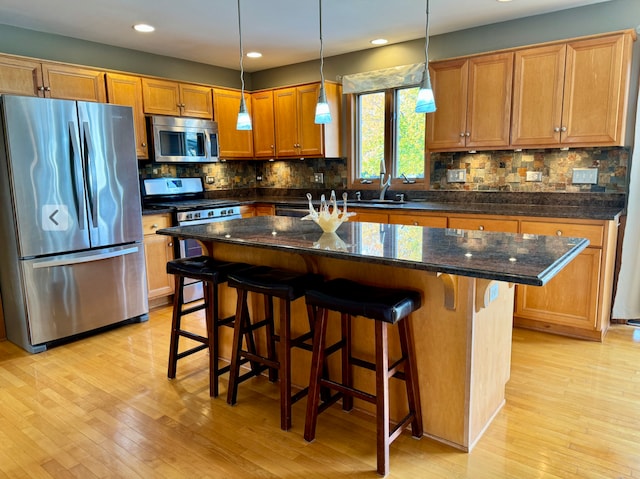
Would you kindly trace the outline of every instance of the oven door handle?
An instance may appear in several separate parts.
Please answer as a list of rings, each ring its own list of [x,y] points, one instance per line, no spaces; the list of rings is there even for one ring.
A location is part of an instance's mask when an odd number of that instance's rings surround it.
[[[201,224],[214,223],[232,220],[235,219],[242,219],[241,215],[231,215],[227,216],[213,218],[206,218],[198,220],[194,220],[184,221],[178,222],[178,226],[198,225]]]

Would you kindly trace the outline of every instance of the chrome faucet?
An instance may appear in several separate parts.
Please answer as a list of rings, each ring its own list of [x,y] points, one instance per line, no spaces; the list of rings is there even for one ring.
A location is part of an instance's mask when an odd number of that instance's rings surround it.
[[[380,177],[380,194],[379,199],[384,201],[386,192],[389,188],[391,184],[391,177],[390,173],[386,182],[384,180],[384,172],[381,172]]]

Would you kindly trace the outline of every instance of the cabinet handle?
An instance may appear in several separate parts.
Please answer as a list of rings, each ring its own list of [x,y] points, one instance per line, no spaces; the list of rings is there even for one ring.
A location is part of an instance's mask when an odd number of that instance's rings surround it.
[[[416,221],[414,221],[413,224],[414,226],[418,226],[418,222]]]
[[[141,145],[143,147],[147,147],[147,144],[143,142]]]
[[[560,132],[560,127],[555,127],[554,130],[554,132]]]
[[[484,229],[484,226],[482,225],[481,225],[477,228],[481,231],[485,230]]]
[[[173,245],[172,241],[171,243],[170,241],[168,244],[168,247],[172,247]]]
[[[50,92],[51,90],[52,89],[48,86],[46,86],[45,89],[45,91]]]
[[[157,229],[158,227],[158,225],[156,224],[152,224],[151,229]]]
[[[470,132],[466,132],[465,135],[466,137],[470,137]]]
[[[567,131],[567,127],[563,126],[561,129],[562,132],[566,132]]]
[[[465,132],[461,132],[460,135],[460,137],[465,137]]]
[[[562,236],[563,232],[561,230],[557,230],[556,233],[557,236]]]
[[[39,86],[37,89],[37,90],[43,92],[41,91],[45,91],[45,90],[44,86]]]

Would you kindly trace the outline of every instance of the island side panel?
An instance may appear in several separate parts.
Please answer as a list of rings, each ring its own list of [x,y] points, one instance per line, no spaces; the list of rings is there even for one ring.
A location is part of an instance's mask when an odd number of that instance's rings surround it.
[[[469,451],[504,402],[504,387],[507,379],[511,346],[505,339],[511,332],[511,313],[513,306],[513,289],[503,294],[502,287],[498,299],[479,312],[475,311],[475,278],[455,277],[457,303],[454,309],[445,308],[445,286],[435,273],[348,260],[342,260],[245,246],[217,243],[207,248],[214,258],[319,273],[326,278],[343,277],[373,285],[413,289],[423,291],[423,306],[411,316],[416,349],[425,435],[465,451]],[[373,359],[373,321],[356,317],[353,327],[355,341],[354,350],[365,359]],[[294,350],[292,380],[295,385],[302,386],[308,384],[309,366],[309,353]],[[399,419],[406,413],[406,396],[403,382],[394,380],[391,384],[392,418]],[[292,311],[294,316],[293,331],[302,331],[306,325],[306,312],[304,300],[293,302]],[[356,369],[356,386],[375,391],[373,373]],[[229,288],[223,290],[225,312],[234,305],[235,292]],[[339,322],[336,314],[330,322],[329,339],[338,337]],[[224,334],[221,355],[228,360],[230,335]],[[397,331],[392,327],[392,358],[398,358],[399,350],[396,343]],[[336,356],[329,365],[332,374],[339,373],[339,362]],[[372,405],[358,401],[356,407],[374,413]],[[262,314],[262,303],[252,300],[250,308]]]

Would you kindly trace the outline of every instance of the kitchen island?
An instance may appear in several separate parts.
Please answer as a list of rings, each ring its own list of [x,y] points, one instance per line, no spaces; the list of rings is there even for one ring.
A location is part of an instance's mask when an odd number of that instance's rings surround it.
[[[342,224],[334,234],[323,233],[316,224],[296,218],[264,216],[224,222],[162,229],[159,234],[199,240],[211,256],[220,259],[319,273],[328,278],[343,277],[373,285],[416,289],[422,292],[423,306],[411,316],[415,339],[425,435],[465,451],[470,451],[503,405],[505,385],[509,378],[515,283],[536,286],[544,285],[589,244],[587,239],[369,223],[353,221]],[[372,322],[358,317],[354,323],[355,351],[364,357],[371,357]],[[293,383],[302,386],[308,383],[310,357],[301,350],[294,358]],[[306,323],[304,300],[293,303],[294,332]],[[373,390],[373,376],[365,373],[356,377],[356,385]],[[234,311],[235,294],[222,290],[223,308]],[[392,384],[392,403],[404,404],[401,385]],[[230,350],[227,344],[222,350],[222,356],[228,359]],[[403,413],[401,409],[392,411],[392,417],[400,418]],[[369,404],[357,403],[357,407],[368,410]],[[256,311],[260,311],[259,305],[251,304]],[[338,364],[330,364],[330,369],[338,368]]]

